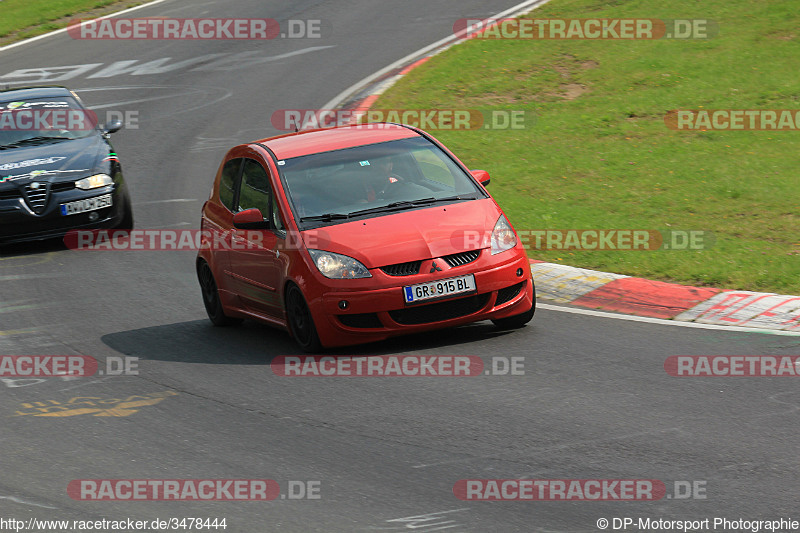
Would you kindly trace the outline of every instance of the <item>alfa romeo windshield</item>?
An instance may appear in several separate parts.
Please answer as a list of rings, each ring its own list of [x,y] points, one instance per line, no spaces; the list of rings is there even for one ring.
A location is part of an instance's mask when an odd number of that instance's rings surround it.
[[[23,101],[0,101],[0,149],[10,149],[25,146],[29,146],[85,137],[93,133],[97,124],[94,113],[83,108],[71,97],[60,96],[30,99]]]

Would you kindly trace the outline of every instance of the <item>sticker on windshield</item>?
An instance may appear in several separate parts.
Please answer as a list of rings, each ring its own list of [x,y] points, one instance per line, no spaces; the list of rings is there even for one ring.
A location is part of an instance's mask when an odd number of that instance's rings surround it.
[[[370,166],[370,164],[368,160],[363,160],[365,161],[359,161],[360,166]]]
[[[70,107],[70,103],[66,101],[45,101],[29,102],[19,101],[17,102],[10,102],[3,107],[3,104],[0,104],[0,110],[10,111],[20,109],[51,109],[68,108]]]
[[[285,165],[285,160],[280,160],[282,161],[278,161],[277,164],[279,166],[281,166]]]

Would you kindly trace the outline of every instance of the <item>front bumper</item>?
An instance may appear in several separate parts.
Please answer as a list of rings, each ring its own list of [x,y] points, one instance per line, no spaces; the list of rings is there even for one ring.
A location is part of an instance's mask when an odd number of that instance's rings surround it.
[[[528,260],[524,253],[514,252],[509,253],[509,259],[499,262],[490,257],[469,268],[450,269],[442,278],[473,274],[478,292],[425,303],[405,305],[402,287],[434,279],[416,279],[405,283],[402,277],[395,278],[395,286],[370,290],[349,291],[339,290],[327,292],[319,299],[308,302],[322,343],[328,347],[340,346],[381,340],[398,335],[444,328],[485,320],[502,318],[527,312],[534,304],[535,293]],[[344,311],[339,306],[343,300],[348,304]]]
[[[122,222],[130,202],[125,188],[116,184],[88,191],[73,189],[49,192],[45,206],[38,213],[34,211],[23,196],[8,192],[0,195],[0,244],[46,239],[60,237],[72,230],[84,230],[112,228]],[[61,214],[60,205],[66,203],[105,195],[112,194],[112,205],[98,210],[65,216]],[[97,214],[96,219],[91,213]]]

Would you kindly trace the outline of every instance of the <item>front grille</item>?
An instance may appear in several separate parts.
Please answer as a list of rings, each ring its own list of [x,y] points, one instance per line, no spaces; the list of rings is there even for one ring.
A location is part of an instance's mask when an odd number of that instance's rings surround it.
[[[480,256],[481,250],[474,250],[450,255],[443,257],[450,267],[455,267],[464,265],[473,262]]]
[[[31,183],[25,186],[25,191],[26,201],[33,211],[37,212],[42,210],[45,206],[47,202],[48,195],[47,184],[41,184],[39,188],[35,189],[31,187]]]
[[[376,313],[359,313],[361,314],[338,315],[338,319],[343,325],[354,328],[366,329],[373,328],[383,328],[383,325],[378,317]]]
[[[383,272],[390,276],[408,276],[417,274],[419,272],[422,261],[413,261],[411,262],[402,263],[380,267]]]
[[[405,325],[418,325],[462,317],[476,312],[485,306],[488,301],[490,293],[478,295],[419,306],[390,311],[389,314],[395,322]]]
[[[500,305],[509,301],[516,297],[521,291],[527,282],[523,280],[523,282],[498,290],[497,298],[495,305]]]

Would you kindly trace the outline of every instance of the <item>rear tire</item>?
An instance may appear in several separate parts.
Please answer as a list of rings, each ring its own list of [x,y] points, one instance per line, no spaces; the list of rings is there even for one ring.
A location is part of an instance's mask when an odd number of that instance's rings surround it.
[[[492,321],[497,328],[504,330],[519,329],[528,323],[534,317],[536,306],[536,301],[534,297],[532,306],[529,311],[516,315],[504,318],[493,320]]]
[[[201,261],[198,267],[198,278],[202,292],[204,305],[210,320],[214,326],[222,327],[240,324],[243,319],[227,317],[224,312],[219,295],[219,292],[210,267],[207,262]]]
[[[301,290],[297,286],[292,284],[288,288],[286,292],[285,304],[287,320],[290,331],[295,340],[302,350],[309,353],[319,352],[322,348],[312,316]]]

